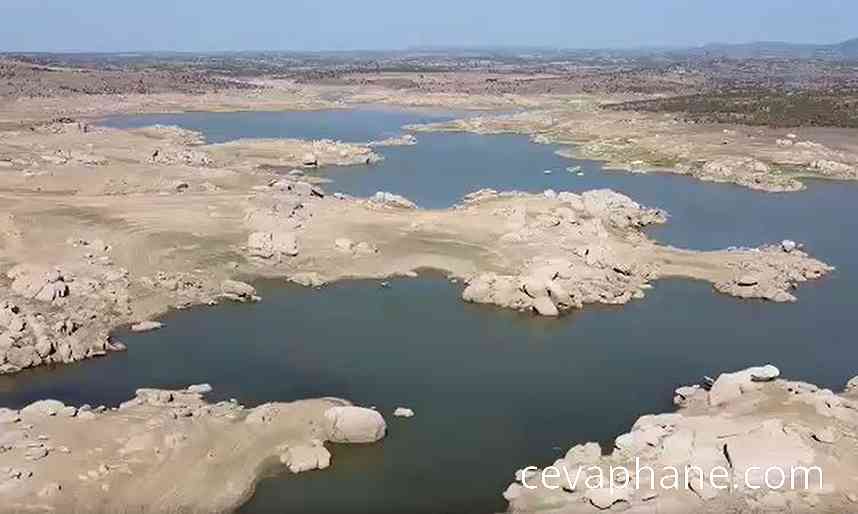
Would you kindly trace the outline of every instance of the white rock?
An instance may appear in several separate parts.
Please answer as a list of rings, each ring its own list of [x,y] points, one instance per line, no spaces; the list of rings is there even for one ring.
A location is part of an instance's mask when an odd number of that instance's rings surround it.
[[[337,406],[329,409],[325,412],[326,428],[329,440],[338,443],[369,443],[377,441],[384,437],[386,432],[386,424],[382,416],[376,410],[353,406]]]
[[[302,272],[289,276],[288,281],[307,287],[312,287],[314,288],[323,286],[327,283],[317,272]]]
[[[752,275],[743,275],[736,280],[737,285],[745,287],[750,287],[759,284],[759,280],[756,276]]]
[[[209,393],[213,391],[212,385],[206,383],[200,384],[192,385],[187,388],[188,392],[196,394],[205,394]]]
[[[793,251],[797,248],[797,243],[794,241],[790,240],[786,239],[788,240],[783,240],[781,243],[781,247],[783,251],[787,253],[791,253]]]
[[[534,299],[532,303],[532,307],[539,315],[551,317],[558,316],[559,312],[557,308],[551,299],[547,297],[540,297]]]
[[[224,295],[241,300],[248,300],[253,298],[256,294],[255,288],[249,284],[240,281],[232,280],[224,280],[221,284],[221,290]]]
[[[395,409],[393,415],[397,417],[412,418],[415,414],[413,410],[409,408],[403,407],[399,407]]]
[[[310,166],[308,167],[318,166],[319,162],[318,163],[318,158],[315,154],[311,153],[307,153],[303,156],[302,163],[305,166]]]
[[[156,321],[143,321],[138,323],[131,326],[131,330],[134,332],[144,332],[151,331],[159,329],[163,327],[163,323]]]
[[[21,410],[20,413],[22,417],[33,416],[56,416],[65,406],[63,403],[57,400],[49,399],[37,401],[28,405]]]
[[[381,204],[392,207],[408,209],[412,209],[416,208],[416,204],[415,204],[403,196],[394,194],[392,193],[379,191],[370,199],[374,203]]]
[[[292,473],[299,473],[319,469],[324,469],[330,466],[331,455],[325,447],[320,445],[316,446],[301,445],[301,446],[290,447],[281,457],[281,462],[286,465]]]

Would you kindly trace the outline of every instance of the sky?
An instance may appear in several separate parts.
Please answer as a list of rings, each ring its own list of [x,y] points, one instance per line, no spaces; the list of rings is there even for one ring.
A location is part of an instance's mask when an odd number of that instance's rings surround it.
[[[602,48],[652,46],[695,46],[711,42],[785,41],[805,43],[828,43],[858,37],[858,0],[311,0],[0,0],[0,52],[62,51],[123,52],[133,51],[316,50],[396,49],[418,46],[539,46],[569,48]]]

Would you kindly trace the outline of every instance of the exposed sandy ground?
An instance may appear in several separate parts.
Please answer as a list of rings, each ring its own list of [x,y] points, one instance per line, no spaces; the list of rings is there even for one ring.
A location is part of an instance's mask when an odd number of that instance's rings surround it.
[[[209,404],[200,395],[210,389],[204,384],[181,391],[139,390],[135,398],[112,410],[67,406],[55,401],[36,402],[19,411],[0,410],[0,512],[52,512],[77,513],[162,512],[215,513],[232,511],[252,494],[256,481],[269,471],[283,467],[294,473],[327,468],[332,458],[324,443],[371,443],[383,437],[387,426],[379,413],[335,399],[308,400],[289,403],[270,403],[249,410],[232,401]]]
[[[63,115],[196,109],[298,109],[340,105],[318,90],[285,93],[285,89],[244,97],[230,93],[204,96],[170,95],[18,101],[1,106],[7,129],[0,134],[0,371],[8,373],[46,363],[71,362],[125,348],[108,336],[112,327],[135,323],[140,330],[158,327],[149,321],[167,309],[226,300],[256,300],[252,286],[232,280],[280,276],[312,287],[347,277],[390,277],[432,267],[464,282],[463,299],[552,316],[593,303],[620,304],[642,297],[652,281],[669,276],[710,281],[716,290],[743,298],[794,301],[793,289],[801,282],[823,276],[830,268],[788,243],[755,250],[700,252],[660,246],[644,236],[643,227],[665,221],[664,214],[611,191],[525,195],[483,191],[468,197],[456,208],[435,211],[418,209],[404,198],[383,194],[368,200],[328,194],[301,173],[279,174],[272,170],[361,163],[377,158],[369,146],[322,142],[248,140],[208,146],[193,132],[171,128],[121,130],[96,128],[78,122],[23,123]],[[171,502],[149,506],[156,513],[178,504],[219,510],[247,493],[262,455],[273,455],[267,441],[227,474],[204,470],[199,482],[171,492]],[[29,502],[37,484],[59,480],[53,465],[21,478],[29,449],[17,446],[0,456],[12,470],[0,479],[0,497],[20,502],[21,490]],[[140,504],[135,478],[123,478],[110,486],[109,503],[97,494],[91,504],[63,505],[86,510]],[[147,403],[110,416],[103,431],[137,431],[150,413],[128,419],[125,414],[153,407]],[[319,414],[311,408],[275,434],[277,438],[306,441],[308,424]],[[583,99],[567,100],[565,124],[574,125],[575,115],[598,121]],[[69,493],[91,483],[74,477],[95,463],[97,452],[63,470],[75,469]],[[148,465],[134,477],[151,477],[153,491],[175,472]],[[229,501],[200,498],[201,491],[221,490],[225,481],[238,483]],[[441,94],[420,105],[451,107],[468,100]],[[51,441],[70,428],[51,417],[42,428]],[[213,445],[220,437],[207,420],[199,428],[202,445]],[[553,114],[522,115],[526,128],[515,123],[514,130],[530,131],[532,120],[553,119]],[[610,131],[637,126],[608,117]],[[412,104],[416,99],[388,95],[386,102]],[[2,427],[0,435],[17,431],[19,421]],[[173,459],[175,465],[196,460],[183,455]],[[374,92],[354,100],[378,99]],[[772,234],[773,242],[790,234]],[[518,101],[502,99],[507,107]],[[677,130],[677,137],[693,137]]]
[[[607,190],[575,194],[515,195],[484,191],[471,196],[458,208],[439,211],[416,210],[410,202],[390,194],[371,200],[332,197],[302,179],[300,169],[281,176],[270,169],[362,163],[379,158],[366,146],[328,142],[248,140],[205,146],[193,132],[171,128],[124,130],[94,128],[77,123],[53,123],[30,130],[1,133],[0,152],[10,159],[0,184],[0,203],[3,207],[2,259],[8,287],[5,326],[3,371],[10,372],[45,362],[66,362],[120,348],[107,339],[108,330],[120,324],[144,321],[170,307],[218,301],[221,280],[237,276],[298,276],[297,281],[311,283],[348,277],[383,277],[431,267],[468,282],[464,299],[551,315],[589,303],[623,303],[643,295],[648,282],[663,276],[688,277],[712,282],[718,290],[738,296],[792,302],[791,290],[798,282],[822,276],[829,268],[796,249],[777,246],[762,251],[696,252],[658,246],[642,235],[643,226],[664,221],[664,215]]]

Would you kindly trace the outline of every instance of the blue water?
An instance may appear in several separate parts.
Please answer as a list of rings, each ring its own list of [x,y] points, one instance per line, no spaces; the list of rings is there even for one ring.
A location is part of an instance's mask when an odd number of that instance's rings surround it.
[[[327,471],[296,476],[276,476],[263,481],[242,513],[490,513],[506,507],[500,494],[520,466],[549,463],[575,443],[592,440],[608,443],[642,414],[670,410],[673,388],[719,372],[773,361],[786,375],[836,389],[858,371],[854,291],[858,290],[858,187],[852,183],[814,182],[805,193],[767,194],[670,175],[637,175],[603,170],[597,161],[578,161],[586,175],[578,177],[562,170],[575,162],[555,156],[553,147],[531,144],[524,137],[420,133],[418,146],[380,149],[388,159],[376,167],[320,170],[336,179],[327,189],[366,195],[378,188],[405,194],[428,206],[447,206],[469,190],[500,185],[524,190],[613,188],[625,192],[642,203],[667,209],[674,218],[650,233],[665,243],[702,249],[767,242],[788,237],[806,243],[813,253],[840,268],[831,277],[800,287],[798,303],[785,305],[739,300],[714,293],[708,284],[681,280],[658,281],[645,299],[620,307],[591,307],[554,321],[459,301],[460,288],[437,276],[392,281],[392,288],[381,288],[376,281],[349,281],[315,291],[272,282],[259,285],[265,301],[256,305],[224,305],[169,314],[161,331],[144,334],[119,333],[131,351],[104,359],[0,379],[0,405],[20,406],[36,398],[52,397],[74,403],[115,404],[131,396],[139,386],[176,387],[207,381],[215,386],[215,398],[234,397],[249,405],[270,401],[334,395],[376,406],[389,417],[390,434],[382,443],[365,447],[333,446],[334,465]],[[325,113],[333,138],[350,133],[368,140],[392,133],[423,115],[361,112]],[[286,130],[272,134],[307,137],[319,127],[300,129],[313,115],[265,114],[258,133],[254,131],[257,113],[215,115],[220,138],[253,135],[270,137],[280,118]],[[389,415],[400,404],[413,408],[418,415],[408,421]],[[192,114],[171,118],[184,126],[188,115],[207,135],[206,115]]]

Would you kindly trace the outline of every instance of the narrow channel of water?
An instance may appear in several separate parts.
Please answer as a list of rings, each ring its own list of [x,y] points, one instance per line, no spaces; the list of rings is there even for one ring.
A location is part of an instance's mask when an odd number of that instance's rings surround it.
[[[739,300],[715,294],[708,284],[677,280],[659,281],[645,299],[622,307],[592,307],[554,321],[459,301],[460,287],[438,277],[394,281],[388,290],[374,281],[343,282],[315,291],[271,282],[260,286],[264,301],[256,305],[224,305],[169,314],[164,329],[148,334],[118,334],[129,344],[130,352],[53,370],[38,370],[0,380],[0,405],[20,406],[39,398],[52,397],[74,403],[117,404],[141,386],[180,387],[200,381],[214,384],[216,398],[234,397],[251,406],[267,401],[334,395],[377,407],[389,418],[390,434],[381,444],[364,447],[333,447],[334,467],[324,472],[266,479],[242,513],[485,513],[504,509],[501,493],[518,467],[551,462],[574,443],[592,440],[608,442],[642,414],[670,410],[673,388],[719,372],[766,362],[776,363],[786,375],[837,389],[858,370],[858,349],[854,343],[858,282],[858,186],[848,183],[814,182],[806,193],[771,195],[669,175],[636,175],[601,170],[597,162],[581,161],[582,177],[562,171],[575,163],[555,155],[551,146],[533,145],[523,137],[425,133],[417,146],[382,149],[388,160],[374,168],[321,170],[336,179],[327,189],[356,193],[383,189],[408,195],[427,206],[447,206],[469,190],[509,183],[519,190],[614,188],[645,204],[667,209],[674,219],[651,233],[666,243],[702,249],[791,238],[807,243],[812,252],[840,268],[830,278],[800,287],[797,304],[783,305]],[[338,112],[330,123],[373,128],[356,141],[396,132],[370,111]],[[255,114],[238,112],[230,123],[253,135]],[[391,417],[392,409],[401,405],[412,407],[418,415],[408,421]],[[386,114],[396,126],[414,121],[410,114]],[[397,181],[397,169],[411,174]],[[304,133],[279,133],[304,138]]]

